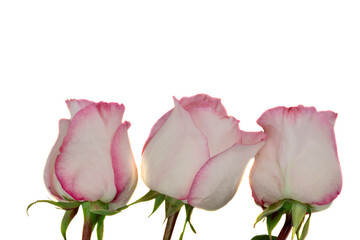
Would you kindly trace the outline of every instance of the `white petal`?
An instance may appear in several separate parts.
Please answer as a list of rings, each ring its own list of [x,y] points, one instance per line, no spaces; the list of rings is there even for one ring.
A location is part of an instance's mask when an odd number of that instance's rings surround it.
[[[188,198],[189,204],[195,207],[202,208],[208,210],[216,210],[227,204],[235,194],[239,185],[246,166],[249,161],[263,145],[266,138],[262,132],[260,137],[257,142],[253,142],[252,145],[235,144],[229,149],[210,159],[200,170],[196,176]]]
[[[155,123],[150,132],[149,136],[144,145],[143,150],[143,152],[148,143],[152,138],[164,124],[167,120],[171,114],[172,113],[172,109],[165,114]]]
[[[195,176],[198,171],[201,167],[209,158],[209,154],[206,137],[199,131],[188,112],[183,109],[179,102],[175,98],[175,107],[166,121],[148,143],[144,150],[141,165],[141,175],[146,185],[151,189],[181,200],[186,199]]]
[[[67,133],[70,124],[70,120],[65,119],[61,119],[59,122],[59,133],[58,138],[53,147],[48,157],[46,165],[44,171],[44,181],[47,188],[50,193],[55,197],[60,200],[64,200],[63,196],[64,197],[68,199],[72,199],[72,197],[64,191],[59,182],[56,176],[55,171],[55,161],[57,157],[60,153],[59,149],[61,146],[63,142],[63,140]]]

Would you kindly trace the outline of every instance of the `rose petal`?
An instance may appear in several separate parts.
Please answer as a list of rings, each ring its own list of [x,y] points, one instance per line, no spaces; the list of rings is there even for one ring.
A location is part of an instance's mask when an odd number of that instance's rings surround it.
[[[231,148],[211,158],[200,170],[197,174],[190,192],[188,199],[189,204],[196,207],[208,210],[216,210],[227,204],[235,194],[240,183],[245,168],[249,161],[263,145],[266,137],[261,131],[257,136],[263,136],[260,138],[253,138],[257,142],[252,142],[251,145],[234,144]]]
[[[199,131],[188,112],[184,110],[178,101],[174,98],[175,106],[171,114],[163,125],[148,143],[144,150],[141,165],[141,169],[142,177],[146,185],[151,189],[178,199],[184,200],[187,197],[194,178],[196,174],[201,167],[209,158],[209,152],[206,137]]]
[[[114,199],[109,205],[109,207],[111,210],[119,208],[125,205],[129,200],[134,191],[137,184],[137,170],[133,154],[132,152],[128,135],[128,129],[130,126],[130,122],[126,122],[120,126],[116,132],[112,141],[111,147],[112,165],[114,170],[114,174],[115,184],[117,191],[116,195]]]
[[[250,179],[254,197],[259,204],[269,203],[270,204],[285,198],[290,198],[305,203],[317,205],[325,205],[330,203],[340,192],[342,184],[341,172],[337,154],[335,137],[333,127],[337,115],[332,112],[317,112],[315,108],[299,106],[294,108],[290,108],[280,107],[268,110],[259,118],[258,122],[264,129],[269,138],[264,147],[259,151],[252,169]]]
[[[205,136],[207,137],[209,146],[210,154],[211,157],[229,148],[234,144],[238,142],[240,138],[240,134],[238,126],[239,121],[232,117],[227,117],[225,109],[221,104],[220,99],[212,98],[206,95],[197,95],[189,98],[182,98],[181,101],[182,105],[190,114],[196,125]]]
[[[143,153],[148,143],[158,131],[164,124],[167,120],[171,114],[172,113],[172,109],[165,114],[155,123],[150,132],[149,136],[144,145],[142,153]]]
[[[65,191],[69,193],[73,198],[79,201],[95,201],[100,200],[104,202],[108,202],[112,201],[116,193],[116,188],[114,182],[114,175],[110,150],[111,143],[116,130],[121,124],[124,107],[115,103],[100,103],[96,104],[92,104],[81,110],[76,114],[71,122],[68,133],[60,150],[61,154],[58,157],[55,166],[57,176]]]
[[[94,104],[94,102],[83,99],[78,100],[74,99],[69,99],[71,100],[66,100],[66,103],[70,112],[71,116],[71,120],[74,117],[77,112],[91,104]]]
[[[213,98],[205,94],[200,94],[190,97],[185,97],[181,98],[180,102],[183,108],[187,111],[191,111],[192,109],[203,108],[211,108],[214,112],[222,117],[226,117],[228,116],[224,107],[221,103],[221,100],[217,98]]]
[[[56,158],[60,153],[59,149],[61,146],[63,142],[63,140],[67,133],[70,124],[70,120],[65,119],[61,119],[59,122],[59,134],[57,139],[48,157],[46,165],[44,171],[44,181],[47,188],[50,193],[59,200],[64,200],[63,196],[68,199],[72,199],[72,197],[64,191],[59,182],[56,176],[55,171],[55,162]]]

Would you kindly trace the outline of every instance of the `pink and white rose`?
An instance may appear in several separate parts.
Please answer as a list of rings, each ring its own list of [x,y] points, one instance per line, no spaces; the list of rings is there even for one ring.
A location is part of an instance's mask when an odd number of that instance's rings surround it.
[[[137,171],[128,136],[129,122],[122,122],[122,118],[124,113],[124,106],[116,103],[109,103],[101,102],[97,103],[86,100],[68,100],[66,102],[71,114],[71,119],[61,119],[59,122],[59,136],[49,155],[44,172],[44,178],[47,188],[54,197],[61,201],[71,200],[82,201],[100,201],[109,204],[109,209],[116,209],[125,205],[130,198],[137,184]]]
[[[226,110],[218,99],[202,94],[191,97],[184,97],[180,101],[174,98],[175,107],[160,118],[153,127],[143,149],[141,168],[141,174],[145,183],[150,189],[183,201],[195,207],[211,210],[215,210],[227,204],[234,195],[240,183],[245,167],[249,161],[263,145],[266,135],[262,132],[245,132],[240,130],[238,126],[239,121],[227,115]]]
[[[264,131],[268,136],[268,139],[264,146],[257,154],[250,175],[250,182],[254,198],[257,203],[262,206],[267,206],[283,199],[292,199],[312,206],[315,211],[325,209],[337,197],[341,190],[342,186],[342,176],[338,157],[334,130],[334,126],[337,114],[331,111],[318,111],[313,107],[307,107],[299,106],[290,108],[282,107],[277,107],[266,111],[257,121],[259,125],[263,127]]]

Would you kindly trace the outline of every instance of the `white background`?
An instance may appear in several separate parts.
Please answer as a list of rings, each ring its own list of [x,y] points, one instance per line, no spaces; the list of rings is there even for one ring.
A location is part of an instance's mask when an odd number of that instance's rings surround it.
[[[255,121],[266,109],[281,105],[290,106],[301,104],[315,107],[319,110],[333,110],[339,114],[335,129],[344,183],[342,192],[329,209],[313,215],[307,240],[356,238],[358,234],[359,169],[359,86],[356,85],[360,78],[360,6],[358,1],[184,1],[15,1],[2,0],[0,4],[0,89],[1,119],[0,129],[1,239],[61,239],[60,227],[63,211],[46,204],[39,204],[30,209],[30,217],[25,214],[26,206],[33,201],[50,198],[43,183],[42,174],[47,156],[58,134],[58,119],[70,117],[64,101],[69,98],[83,98],[95,101],[113,101],[123,103],[126,108],[124,119],[132,123],[129,133],[137,165],[140,166],[142,147],[152,126],[158,118],[173,106],[172,96],[179,98],[203,92],[221,99],[229,114],[241,120],[240,129],[247,131],[260,131]],[[236,195],[228,205],[215,212],[194,210],[193,223],[198,233],[194,235],[188,227],[184,239],[249,239],[254,235],[266,232],[266,224],[259,223],[254,230],[253,223],[261,209],[253,203],[248,178],[251,161]],[[138,205],[105,220],[105,240],[122,239],[163,239],[163,208],[147,220],[153,202]],[[80,212],[68,229],[68,240],[81,239],[82,213]],[[140,178],[131,202],[148,191]],[[172,239],[178,239],[185,217],[181,213]]]

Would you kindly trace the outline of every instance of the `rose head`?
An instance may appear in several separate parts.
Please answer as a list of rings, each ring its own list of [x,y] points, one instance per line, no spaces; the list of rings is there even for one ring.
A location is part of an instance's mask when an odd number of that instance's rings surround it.
[[[312,206],[315,211],[325,209],[337,196],[340,193],[342,185],[342,178],[337,153],[334,129],[334,125],[337,115],[336,113],[329,111],[318,112],[314,107],[307,107],[299,106],[291,108],[279,107],[268,110],[257,120],[258,124],[263,127],[268,139],[263,148],[259,151],[255,157],[255,161],[250,174],[250,182],[254,198],[257,203],[262,206],[268,206],[282,199],[292,199]]]
[[[108,103],[102,102],[96,103],[85,100],[68,100],[66,102],[71,114],[71,119],[61,119],[59,123],[59,136],[49,155],[44,173],[45,184],[52,195],[61,201],[67,200],[86,201],[100,201],[109,204],[109,209],[115,209],[125,205],[131,196],[137,184],[137,171],[130,145],[127,131],[130,126],[129,122],[122,123],[122,119],[124,111],[124,106],[116,103]]]
[[[219,99],[200,94],[192,97],[183,98],[179,101],[174,98],[175,107],[161,117],[153,127],[143,149],[143,156],[141,166],[141,172],[144,182],[150,189],[183,201],[193,206],[209,210],[215,210],[222,207],[234,196],[239,184],[244,170],[248,162],[262,146],[266,137],[262,131],[253,133],[240,131],[238,125],[239,121],[232,117],[229,117]]]

